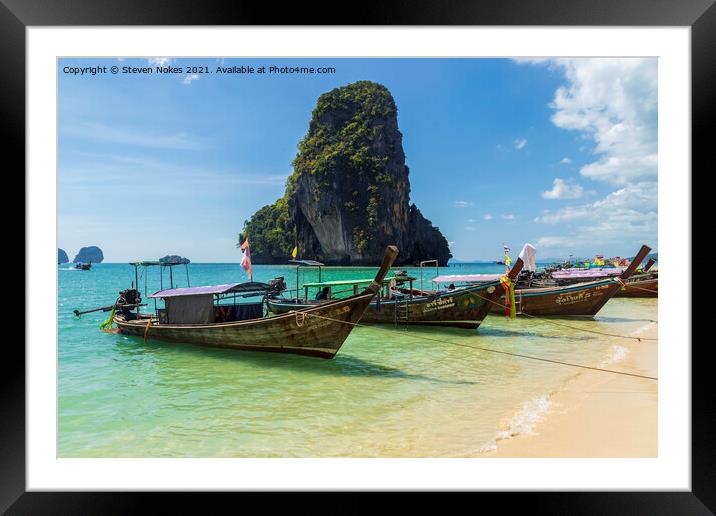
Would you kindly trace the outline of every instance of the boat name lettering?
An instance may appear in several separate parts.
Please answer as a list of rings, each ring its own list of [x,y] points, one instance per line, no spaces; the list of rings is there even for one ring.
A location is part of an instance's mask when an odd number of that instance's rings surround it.
[[[589,299],[592,297],[602,296],[602,292],[584,291],[571,294],[561,294],[554,299],[557,304],[564,305],[572,304],[584,301]]]
[[[453,297],[439,298],[426,304],[423,312],[425,313],[448,308],[455,306],[455,302]]]

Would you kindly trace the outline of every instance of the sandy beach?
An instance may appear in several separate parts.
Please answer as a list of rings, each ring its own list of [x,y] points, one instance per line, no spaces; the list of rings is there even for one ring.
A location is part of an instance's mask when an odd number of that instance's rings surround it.
[[[596,371],[586,370],[567,382],[564,388],[550,396],[550,407],[530,433],[496,441],[496,449],[482,455],[486,457],[576,457],[582,458],[603,457],[656,457],[658,453],[657,411],[658,381]],[[630,341],[621,338],[617,345],[628,350],[621,359],[605,364],[604,368],[657,377],[657,340]],[[651,323],[632,335],[656,339],[658,332],[658,323]]]

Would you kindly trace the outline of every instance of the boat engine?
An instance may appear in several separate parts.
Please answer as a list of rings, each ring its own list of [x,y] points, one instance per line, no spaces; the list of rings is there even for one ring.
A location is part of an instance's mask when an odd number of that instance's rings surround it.
[[[117,303],[119,305],[133,305],[140,304],[142,299],[140,293],[137,289],[132,288],[121,291],[119,294],[119,297]]]
[[[278,294],[283,292],[288,288],[284,280],[284,277],[278,277],[269,281],[268,294]]]

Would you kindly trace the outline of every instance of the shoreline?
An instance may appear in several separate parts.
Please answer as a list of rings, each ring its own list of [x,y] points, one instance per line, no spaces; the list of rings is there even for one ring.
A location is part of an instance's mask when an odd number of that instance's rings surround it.
[[[498,437],[493,450],[483,452],[478,456],[501,458],[544,458],[561,457],[596,458],[601,457],[656,458],[658,453],[658,381],[608,373],[600,371],[585,370],[566,382],[564,388],[550,395],[546,409],[542,412],[529,433],[513,435],[503,438]],[[615,339],[615,360],[602,365],[607,368],[651,376],[658,376],[657,359],[658,341],[635,341],[624,343],[624,339]],[[650,323],[631,334],[648,338],[658,338],[658,323]]]

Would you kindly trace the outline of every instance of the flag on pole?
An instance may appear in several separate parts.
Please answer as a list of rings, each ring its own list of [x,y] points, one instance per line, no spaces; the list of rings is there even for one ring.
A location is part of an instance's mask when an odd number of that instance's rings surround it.
[[[291,255],[294,260],[297,258],[298,249],[297,246],[295,246],[292,251]]]
[[[252,281],[252,269],[250,253],[249,241],[247,236],[245,241],[241,244],[240,249],[243,255],[240,263],[241,267],[247,271],[250,281]]]

